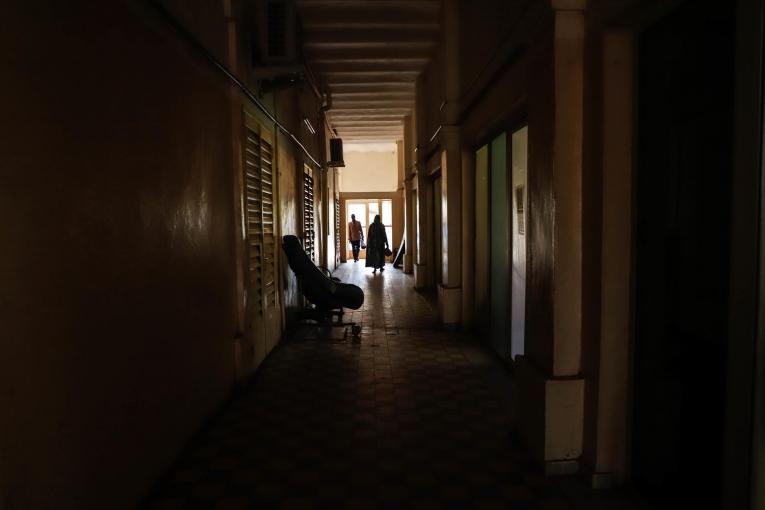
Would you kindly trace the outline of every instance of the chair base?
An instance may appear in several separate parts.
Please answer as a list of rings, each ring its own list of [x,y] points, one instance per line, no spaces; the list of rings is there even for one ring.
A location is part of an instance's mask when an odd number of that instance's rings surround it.
[[[309,321],[313,322],[320,327],[344,327],[346,328],[350,326],[352,335],[354,339],[359,339],[362,327],[355,322],[343,322],[342,318],[345,312],[341,309],[323,309],[313,306],[307,306],[297,314],[297,319],[304,323]]]

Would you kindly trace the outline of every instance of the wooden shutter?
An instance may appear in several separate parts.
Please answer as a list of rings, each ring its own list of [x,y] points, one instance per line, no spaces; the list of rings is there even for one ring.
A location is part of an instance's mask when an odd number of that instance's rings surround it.
[[[277,304],[276,277],[276,253],[277,247],[274,214],[274,188],[273,165],[274,154],[272,145],[265,140],[261,138],[261,160],[263,223],[263,243],[264,263],[263,280],[266,308],[274,308]]]
[[[253,309],[263,315],[268,307],[276,307],[275,262],[276,248],[274,222],[273,147],[260,136],[258,126],[248,118],[245,128],[246,135],[245,152],[245,189],[249,280],[249,290],[248,294],[253,302]]]
[[[303,193],[304,233],[303,243],[305,251],[309,256],[315,263],[315,220],[314,215],[315,211],[314,204],[314,183],[313,172],[309,167],[304,166]]]

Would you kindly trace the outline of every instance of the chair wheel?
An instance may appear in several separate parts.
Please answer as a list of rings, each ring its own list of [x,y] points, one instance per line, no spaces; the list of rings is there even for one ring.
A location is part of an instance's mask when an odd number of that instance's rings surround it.
[[[357,325],[353,325],[351,329],[354,337],[358,337],[360,334],[362,329],[361,326]]]

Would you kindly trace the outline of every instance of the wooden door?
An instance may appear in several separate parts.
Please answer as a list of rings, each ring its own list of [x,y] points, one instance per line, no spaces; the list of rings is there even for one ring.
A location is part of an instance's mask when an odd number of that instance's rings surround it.
[[[274,156],[272,135],[258,124],[252,116],[247,114],[245,124],[245,139],[244,156],[245,210],[248,254],[247,309],[249,341],[254,347],[254,366],[258,365],[275,345],[279,334],[279,298],[276,281],[278,252],[276,239],[275,216],[275,191],[273,166]]]
[[[636,235],[634,390],[632,475],[635,485],[651,503],[660,508],[721,508],[721,500],[726,371],[730,278],[729,259],[734,92],[734,28],[733,3],[724,5],[707,0],[684,5],[643,33],[639,39]]]

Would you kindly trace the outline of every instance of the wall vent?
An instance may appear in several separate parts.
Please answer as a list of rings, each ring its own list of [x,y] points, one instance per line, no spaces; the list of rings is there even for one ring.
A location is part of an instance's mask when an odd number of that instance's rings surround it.
[[[258,33],[259,37],[259,47],[257,53],[256,67],[282,66],[296,63],[298,59],[297,50],[297,21],[295,8],[293,2],[289,0],[268,0],[263,2],[259,17]]]

